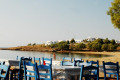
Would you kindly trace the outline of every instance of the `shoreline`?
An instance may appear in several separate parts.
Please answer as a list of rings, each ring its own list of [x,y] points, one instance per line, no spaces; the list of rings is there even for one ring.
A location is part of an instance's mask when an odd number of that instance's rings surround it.
[[[94,61],[99,60],[100,64],[102,64],[102,61],[109,62],[119,62],[120,64],[120,52],[117,51],[113,52],[100,52],[86,51],[53,51],[53,49],[52,48],[48,49],[46,48],[45,50],[45,47],[42,51],[42,48],[34,50],[34,48],[31,50],[30,48],[28,49],[30,50],[26,49],[23,50],[23,46],[21,49],[21,47],[17,48],[19,47],[15,48],[0,48],[0,50],[12,50],[21,51],[34,51],[47,52],[51,52],[55,53],[53,52],[58,53],[62,53],[60,54],[65,53],[71,53],[75,54],[73,53],[82,54],[88,55],[86,54],[97,55],[95,54],[100,55],[98,54],[103,55],[109,55],[111,56],[97,58],[91,58],[83,59],[84,61],[89,60],[89,61],[93,60]]]

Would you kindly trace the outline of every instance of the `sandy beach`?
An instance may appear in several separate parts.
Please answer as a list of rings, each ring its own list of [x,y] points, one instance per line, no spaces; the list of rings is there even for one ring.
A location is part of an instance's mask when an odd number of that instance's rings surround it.
[[[85,52],[75,51],[71,51],[71,53],[75,53],[86,54],[97,54],[106,55],[110,55],[106,57],[97,58],[93,58],[83,59],[84,60],[91,60],[89,61],[93,60],[94,61],[99,60],[100,64],[102,64],[102,61],[109,62],[119,62],[120,64],[120,52]]]

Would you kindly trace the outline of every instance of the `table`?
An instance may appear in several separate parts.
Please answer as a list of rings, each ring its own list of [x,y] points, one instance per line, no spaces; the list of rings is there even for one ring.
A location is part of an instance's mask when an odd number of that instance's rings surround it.
[[[53,61],[52,70],[53,74],[53,78],[57,79],[58,78],[63,78],[67,80],[74,80],[71,78],[78,76],[80,76],[80,71],[81,67],[79,66],[60,66],[60,62],[62,61]],[[6,62],[5,60],[6,64],[11,66],[11,70],[15,69],[13,70],[18,69],[19,69],[19,61],[17,60],[6,60]],[[80,65],[89,65],[87,63],[83,63]],[[31,69],[32,69],[32,68],[31,67]]]
[[[61,79],[60,78],[68,80],[74,80],[72,78],[80,75],[80,70],[81,68],[77,66],[60,66],[56,65],[58,66],[54,65],[52,67],[53,74],[53,78],[57,79],[57,78]]]
[[[86,62],[82,62],[84,63],[81,63],[77,66],[64,66],[56,65],[52,65],[52,69],[53,73],[54,76],[53,77],[55,76],[56,79],[58,75],[59,78],[64,78],[67,80],[73,80],[74,77],[74,80],[78,79],[76,78],[80,76],[81,65],[88,66],[92,65],[91,64]],[[62,77],[61,76],[62,74]]]

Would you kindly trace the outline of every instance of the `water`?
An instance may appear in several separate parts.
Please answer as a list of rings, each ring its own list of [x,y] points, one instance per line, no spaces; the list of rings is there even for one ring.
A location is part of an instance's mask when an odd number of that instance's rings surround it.
[[[43,57],[50,58],[57,58],[55,59],[60,60],[64,57],[68,57],[81,58],[96,58],[105,57],[109,57],[109,55],[105,55],[95,54],[86,54],[72,53],[57,53],[53,52],[55,53],[51,52],[42,52],[28,51],[20,51],[6,50],[0,50],[0,59],[14,59],[12,60],[16,59],[16,56],[22,57],[20,56],[29,57],[38,57],[36,58],[40,57],[39,58]]]

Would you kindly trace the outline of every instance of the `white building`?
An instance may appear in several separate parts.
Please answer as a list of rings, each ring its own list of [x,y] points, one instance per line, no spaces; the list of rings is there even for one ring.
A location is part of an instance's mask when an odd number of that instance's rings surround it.
[[[120,43],[120,40],[117,40],[114,42],[119,43]]]
[[[88,36],[87,41],[93,41],[97,39],[95,38],[93,38],[89,37]]]
[[[58,40],[58,42],[65,41],[67,40]]]
[[[50,45],[54,43],[51,41],[47,41],[45,45]]]
[[[75,40],[76,43],[81,43],[83,41],[81,40]]]
[[[60,42],[58,41],[47,41],[45,45],[49,45],[54,44]]]

